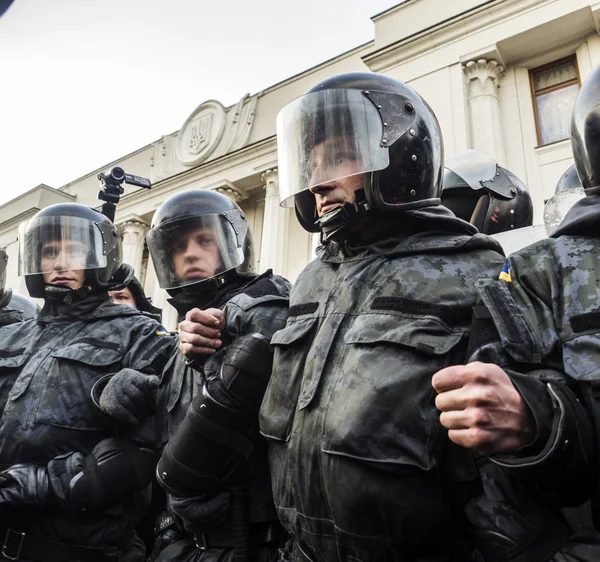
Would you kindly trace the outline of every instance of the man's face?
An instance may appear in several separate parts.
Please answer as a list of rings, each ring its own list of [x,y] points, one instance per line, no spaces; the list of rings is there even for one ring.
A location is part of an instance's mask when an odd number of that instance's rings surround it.
[[[317,145],[313,150],[311,156],[311,162],[312,174],[311,183],[319,182],[319,176],[326,173],[328,177],[338,177],[339,179],[324,182],[310,188],[315,197],[318,217],[346,202],[351,203],[355,202],[355,192],[364,187],[365,175],[359,173],[361,169],[355,153],[340,146],[337,139],[329,139]]]
[[[135,300],[129,288],[127,287],[117,291],[109,291],[108,293],[112,300],[114,304],[120,304],[129,306],[133,308],[137,308]]]
[[[85,279],[85,273],[84,269],[88,252],[86,245],[80,242],[68,240],[54,241],[46,243],[42,248],[41,255],[41,266],[43,278],[46,284],[62,285],[74,290],[82,287]]]
[[[216,236],[213,230],[209,228],[202,227],[188,232],[184,237],[175,244],[173,252],[173,261],[176,276],[183,281],[189,281],[206,279],[214,276],[220,265],[220,254]]]

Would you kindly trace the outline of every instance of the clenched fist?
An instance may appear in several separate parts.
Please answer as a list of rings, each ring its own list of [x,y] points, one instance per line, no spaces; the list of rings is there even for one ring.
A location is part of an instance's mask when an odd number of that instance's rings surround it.
[[[179,349],[184,356],[190,357],[194,355],[211,355],[222,345],[221,336],[221,332],[225,327],[224,315],[221,310],[215,308],[204,310],[196,308],[187,312],[185,320],[180,323],[179,328]]]
[[[441,411],[440,422],[448,431],[449,438],[455,443],[466,448],[471,448],[487,456],[498,454],[511,454],[532,441],[535,435],[535,422],[532,414],[522,396],[517,390],[506,373],[498,365],[475,362],[467,365],[452,366],[439,371],[433,376],[432,385],[438,394],[435,400],[436,407]]]

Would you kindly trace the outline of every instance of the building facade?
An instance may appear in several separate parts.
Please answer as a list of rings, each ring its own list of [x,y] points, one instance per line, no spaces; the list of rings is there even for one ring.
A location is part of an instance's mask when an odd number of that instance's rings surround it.
[[[125,261],[131,264],[156,305],[165,308],[164,324],[171,329],[176,325],[176,313],[166,302],[167,295],[158,286],[144,240],[156,208],[169,196],[188,189],[213,189],[235,200],[246,213],[254,236],[256,268],[261,271],[270,268],[293,281],[313,256],[317,240],[299,227],[292,209],[280,208],[275,127],[276,115],[286,104],[328,76],[349,71],[372,71],[386,74],[409,84],[428,101],[441,123],[446,156],[470,148],[484,151],[521,178],[528,187],[534,202],[536,223],[541,222],[544,202],[552,196],[559,177],[573,163],[569,135],[571,108],[580,85],[600,60],[600,2],[585,0],[408,0],[374,17],[375,35],[372,41],[253,95],[247,95],[228,108],[213,99],[200,104],[178,131],[56,190],[42,184],[0,207],[0,244],[9,254],[8,283],[17,293],[27,294],[23,280],[17,277],[17,226],[51,203],[74,201],[99,208],[97,173],[118,165],[130,173],[152,179],[152,190],[128,188],[117,209],[116,222],[123,239]]]

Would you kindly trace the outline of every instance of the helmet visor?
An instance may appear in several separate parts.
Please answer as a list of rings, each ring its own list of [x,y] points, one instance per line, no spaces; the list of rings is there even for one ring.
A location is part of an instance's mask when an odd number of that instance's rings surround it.
[[[107,252],[114,247],[114,240],[105,239],[111,233],[102,225],[84,218],[71,216],[42,216],[21,224],[19,228],[19,275],[30,275],[58,271],[70,271],[103,268],[107,265]]]
[[[380,144],[383,137],[383,122],[375,105],[360,90],[344,89],[332,89],[312,92],[293,101],[280,112],[277,119],[278,160],[280,195],[283,206],[294,206],[293,196],[307,189],[342,178],[386,168],[389,163],[388,149]]]
[[[444,164],[446,168],[452,171],[459,178],[456,178],[452,175],[448,175],[444,180],[444,189],[450,189],[454,187],[463,187],[465,183],[473,190],[479,190],[484,188],[481,182],[485,182],[495,178],[497,171],[497,164],[495,160],[486,154],[482,152],[474,150],[465,150],[446,159]],[[457,184],[451,180],[464,180],[464,183]]]
[[[233,210],[226,213],[210,214],[173,220],[151,229],[146,236],[148,246],[160,287],[164,289],[173,289],[201,282],[238,267],[245,261],[243,243],[248,233],[247,224],[238,210]]]

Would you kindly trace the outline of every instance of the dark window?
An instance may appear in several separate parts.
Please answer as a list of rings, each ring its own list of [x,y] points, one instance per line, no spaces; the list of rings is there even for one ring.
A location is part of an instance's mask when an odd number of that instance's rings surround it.
[[[574,102],[580,87],[579,74],[575,56],[573,56],[530,70],[530,79],[533,98],[537,132],[538,144],[545,145],[570,138],[571,116]]]

